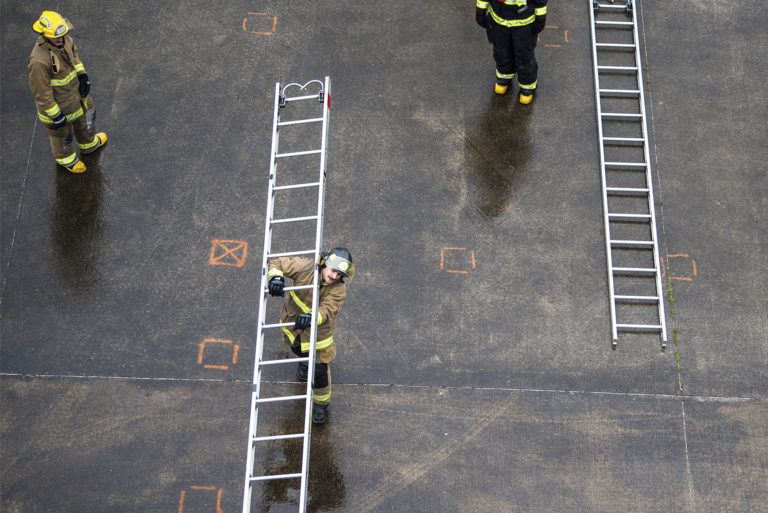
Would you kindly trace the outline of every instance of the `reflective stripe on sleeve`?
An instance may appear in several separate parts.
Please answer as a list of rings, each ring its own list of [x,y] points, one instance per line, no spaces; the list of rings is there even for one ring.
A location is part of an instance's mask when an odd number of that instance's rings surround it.
[[[328,348],[333,342],[333,336],[328,338],[320,341],[317,341],[316,346],[316,350],[320,350]],[[301,342],[301,352],[308,352],[310,348],[309,342]]]
[[[538,16],[546,15],[547,13],[547,6],[543,6],[545,7],[541,7],[535,8],[535,15]]]
[[[64,86],[69,84],[77,75],[76,71],[72,71],[65,77],[61,79],[51,79],[51,86]]]
[[[267,276],[270,278],[277,276],[283,277],[284,273],[280,270],[276,268],[272,268],[274,269],[270,269]]]

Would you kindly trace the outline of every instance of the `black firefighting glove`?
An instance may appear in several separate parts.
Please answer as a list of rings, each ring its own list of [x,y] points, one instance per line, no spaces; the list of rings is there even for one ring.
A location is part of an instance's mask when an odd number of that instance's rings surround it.
[[[536,16],[533,25],[533,31],[538,34],[544,30],[546,22],[546,15],[542,15],[540,16]]]
[[[489,25],[487,17],[487,9],[476,8],[476,21],[479,26],[485,29],[489,28]]]
[[[88,96],[90,89],[90,82],[86,73],[78,74],[78,79],[80,83],[79,86],[79,91],[80,97],[84,99]]]
[[[284,294],[283,287],[284,289],[284,278],[280,276],[275,276],[269,280],[268,286],[269,292],[271,296],[283,296]]]
[[[294,325],[295,329],[305,329],[310,327],[311,323],[311,315],[304,313],[298,316],[295,320]]]
[[[62,128],[63,127],[67,124],[67,120],[63,113],[60,112],[52,121],[52,123],[51,128],[56,129]]]

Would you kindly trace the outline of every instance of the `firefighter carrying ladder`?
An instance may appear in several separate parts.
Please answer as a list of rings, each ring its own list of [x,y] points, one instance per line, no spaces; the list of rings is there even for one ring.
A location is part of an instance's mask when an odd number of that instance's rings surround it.
[[[326,169],[326,152],[330,105],[330,77],[325,77],[325,81],[313,80],[303,85],[290,83],[281,88],[280,82],[276,83],[265,232],[263,250],[258,321],[248,440],[248,448],[244,486],[243,513],[248,513],[251,509],[253,487],[256,482],[275,480],[300,480],[299,497],[299,513],[305,513],[307,502],[307,485],[310,449],[315,349],[316,343],[319,272],[316,265],[312,285],[300,286],[286,286],[283,290],[287,293],[293,290],[312,289],[311,336],[310,349],[307,357],[297,358],[292,356],[284,359],[263,360],[265,334],[273,329],[279,332],[282,327],[293,328],[293,323],[268,322],[265,318],[268,295],[267,273],[269,260],[275,257],[309,255],[317,262],[321,250],[323,237],[323,221]],[[296,461],[296,472],[279,474],[253,475],[257,449],[261,444],[294,439],[300,442],[302,447],[300,469]],[[267,403],[304,401],[303,432],[272,434],[265,436],[258,430],[259,408]],[[262,374],[264,369],[271,366],[296,365],[298,361],[308,364],[307,382],[304,394],[267,397],[262,396]],[[279,224],[315,222],[314,248],[278,253],[272,253],[272,228]],[[275,219],[275,205],[282,191],[295,191],[300,189],[315,190],[317,197],[316,215]],[[319,148],[279,153],[280,128],[290,126],[297,127],[302,125],[305,129],[313,126],[321,129]],[[308,182],[284,184],[278,184],[277,176],[278,160],[289,169],[293,157],[319,158],[317,175],[310,177]],[[313,102],[317,107],[308,109],[323,111],[316,117],[281,121],[281,111],[291,111],[289,105],[294,102]],[[319,87],[319,91],[309,93]]]
[[[589,0],[594,80],[595,84],[603,202],[603,211],[609,286],[612,333],[612,347],[616,349],[618,332],[659,332],[665,349],[667,338],[651,171],[636,10],[632,0]],[[617,322],[617,314],[621,314],[623,322]]]

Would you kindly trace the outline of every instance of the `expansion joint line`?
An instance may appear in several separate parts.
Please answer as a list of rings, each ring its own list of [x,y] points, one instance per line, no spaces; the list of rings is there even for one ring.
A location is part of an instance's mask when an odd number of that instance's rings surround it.
[[[664,218],[662,186],[656,141],[656,137],[652,90],[650,86],[650,73],[648,67],[649,61],[648,57],[644,19],[644,9],[641,5],[643,0],[637,0],[637,4],[643,41],[643,53],[646,66],[646,79],[648,86],[648,106],[650,118],[651,135],[653,143],[654,170],[656,175],[655,179],[657,186],[660,234],[665,261],[664,265],[668,267],[669,263],[669,255]],[[693,490],[694,486],[690,463],[689,451],[687,437],[687,428],[685,406],[685,400],[678,342],[678,331],[676,325],[673,288],[669,276],[669,270],[667,267],[667,282],[670,314],[669,318],[672,329],[678,386],[681,400],[681,411],[686,470],[686,476],[689,493],[689,498],[692,509],[695,513],[695,503]]]

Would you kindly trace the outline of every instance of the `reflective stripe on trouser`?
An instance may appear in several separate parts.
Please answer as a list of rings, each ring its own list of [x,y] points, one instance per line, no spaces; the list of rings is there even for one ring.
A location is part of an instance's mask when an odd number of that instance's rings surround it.
[[[80,115],[63,127],[58,129],[54,129],[45,124],[45,130],[49,137],[53,156],[57,163],[65,167],[71,167],[79,161],[74,143],[76,142],[82,153],[86,154],[96,150],[98,146],[99,141],[94,132],[92,126],[90,132],[86,115]],[[92,102],[89,102],[89,110],[92,110]]]
[[[538,35],[533,32],[531,24],[520,27],[507,27],[491,22],[491,27],[489,31],[491,41],[493,45],[493,55],[496,66],[497,79],[502,80],[517,75],[519,86],[528,89],[536,89],[538,66],[533,52],[537,42]]]
[[[332,343],[324,349],[316,348],[315,359],[316,363],[323,363],[327,364],[327,375],[328,379],[327,386],[320,388],[313,388],[313,402],[320,404],[329,404],[331,397],[331,377],[330,362],[336,357],[336,345]],[[289,331],[283,328],[283,340],[290,346],[293,353],[297,355],[306,356],[306,351],[300,351],[300,345],[296,344],[296,337]],[[317,382],[317,378],[314,380]]]

